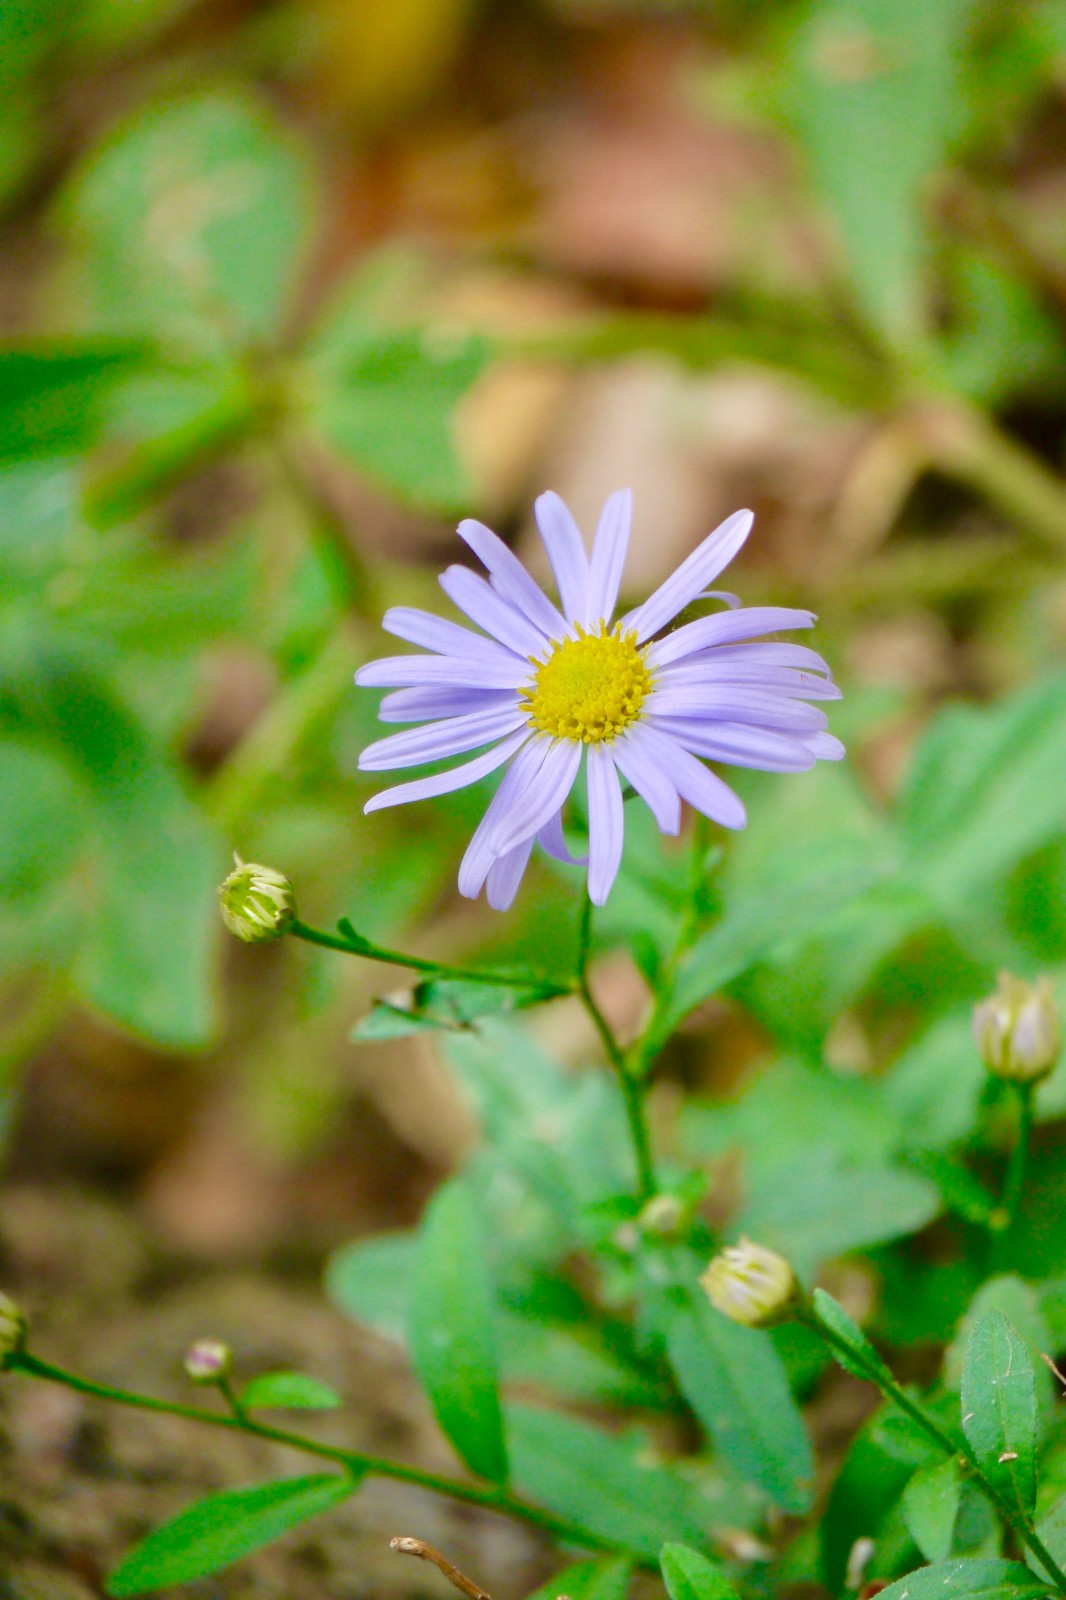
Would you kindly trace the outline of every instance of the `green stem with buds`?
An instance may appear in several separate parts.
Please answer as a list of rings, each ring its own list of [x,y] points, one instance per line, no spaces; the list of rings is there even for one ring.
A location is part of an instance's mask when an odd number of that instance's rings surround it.
[[[906,1415],[940,1448],[953,1457],[961,1457],[975,1482],[1016,1537],[1036,1558],[1060,1593],[1066,1595],[1066,1574],[1056,1562],[1031,1524],[1000,1493],[984,1474],[968,1442],[955,1439],[887,1373],[867,1360],[862,1351],[851,1345],[823,1322],[814,1310],[808,1308],[797,1313],[800,1320],[817,1332],[833,1354],[843,1356],[842,1364],[848,1372],[858,1366],[886,1399]]]
[[[580,915],[576,989],[586,1012],[594,1024],[606,1055],[617,1075],[622,1093],[637,1168],[639,1197],[642,1203],[652,1199],[658,1191],[645,1110],[643,1080],[633,1069],[630,1060],[620,1044],[591,991],[588,974],[590,957],[592,901],[585,894]]]
[[[21,1350],[6,1357],[5,1370],[59,1385],[78,1393],[134,1409],[175,1417],[265,1440],[339,1465],[357,1477],[378,1476],[417,1486],[483,1509],[504,1514],[529,1524],[563,1543],[592,1550],[625,1551],[625,1547],[539,1507],[501,1487],[480,1487],[401,1463],[322,1443],[306,1436],[254,1421],[245,1411],[220,1412],[169,1401],[85,1379]]]
[[[537,999],[545,1000],[575,993],[574,984],[561,984],[542,975],[530,972],[521,973],[498,969],[475,969],[427,958],[418,957],[378,945],[358,933],[347,919],[341,919],[336,934],[313,928],[296,919],[286,931],[306,942],[329,949],[383,963],[407,968],[425,974],[431,978],[500,986],[534,992]]]

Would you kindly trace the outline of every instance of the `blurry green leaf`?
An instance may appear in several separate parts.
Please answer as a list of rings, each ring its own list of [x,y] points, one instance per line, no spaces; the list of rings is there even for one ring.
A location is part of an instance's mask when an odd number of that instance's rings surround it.
[[[812,1159],[812,1153],[759,1186],[734,1223],[741,1232],[783,1253],[804,1276],[829,1259],[917,1231],[929,1223],[941,1210],[939,1193],[931,1182],[917,1174],[889,1166],[845,1167],[828,1158]]]
[[[671,1600],[739,1600],[737,1591],[716,1566],[703,1555],[682,1544],[673,1543],[665,1545],[660,1553],[660,1563],[664,1581]]]
[[[925,329],[927,318],[924,277],[928,245],[921,209],[929,181],[945,161],[958,126],[960,65],[973,6],[968,0],[825,0],[810,6],[796,36],[789,75],[792,117],[811,161],[815,185],[835,216],[857,297],[872,323],[896,342],[911,342]]]
[[[62,216],[77,243],[88,307],[96,325],[113,330],[146,330],[176,334],[200,349],[219,351],[234,343],[275,334],[292,289],[308,235],[311,201],[306,167],[279,130],[252,100],[217,92],[141,108],[116,129],[74,177],[64,197]]]
[[[1061,782],[1066,765],[1066,677],[1057,675],[1032,685],[990,708],[950,707],[939,714],[916,750],[899,805],[900,823],[911,854],[907,869],[931,897],[951,913],[959,930],[965,931],[970,897],[1059,833],[1066,822],[1066,790]]]
[[[299,1477],[217,1494],[194,1505],[154,1531],[125,1557],[107,1582],[107,1593],[116,1597],[135,1596],[209,1575],[235,1562],[316,1515],[340,1503],[354,1492],[359,1480],[351,1473]]]
[[[17,901],[39,892],[51,881],[61,879],[70,871],[81,844],[81,819],[77,787],[67,768],[50,752],[18,739],[4,738],[0,760],[0,898]]]
[[[985,256],[956,244],[958,259],[955,264],[955,323],[941,343],[952,385],[960,393],[985,406],[998,406],[1027,393],[1051,394],[1061,386],[1064,352],[1057,328],[1026,283]]]
[[[950,1561],[913,1572],[882,1591],[879,1600],[1034,1600],[1052,1592],[1046,1583],[1038,1580],[1020,1563],[997,1560],[963,1560]]]
[[[897,1120],[905,1148],[918,1150],[947,1148],[965,1141],[975,1126],[980,1099],[988,1078],[973,1044],[971,1006],[943,1017],[909,1044],[880,1081],[883,1095]]]
[[[474,1472],[499,1484],[507,1481],[508,1463],[499,1398],[492,1290],[488,1275],[482,1229],[469,1191],[459,1180],[452,1180],[434,1194],[420,1228],[408,1323],[410,1349],[414,1365],[445,1434]]]
[[[553,1578],[529,1595],[525,1600],[555,1600],[564,1595],[570,1600],[625,1600],[633,1565],[622,1558],[603,1558],[598,1560],[576,1563],[561,1570]]]
[[[523,1406],[511,1406],[506,1414],[515,1483],[534,1500],[633,1554],[654,1562],[663,1543],[678,1537],[698,1546],[705,1543],[706,1504],[696,1489],[668,1467],[646,1465],[648,1452],[643,1442],[627,1441],[575,1418]]]
[[[891,1373],[869,1340],[841,1305],[825,1291],[816,1287],[811,1298],[816,1318],[835,1336],[831,1346],[835,1359],[851,1374],[866,1382],[880,1378],[891,1379]]]
[[[343,1248],[332,1257],[327,1268],[326,1285],[331,1298],[349,1315],[387,1337],[405,1342],[411,1282],[418,1248],[418,1238],[414,1233],[396,1232],[358,1241]]]
[[[184,794],[175,771],[106,682],[86,663],[52,648],[34,648],[28,657],[0,661],[0,717],[21,736],[43,741],[67,765],[85,790],[98,851],[92,934],[78,962],[77,977],[83,996],[125,1025],[173,1049],[198,1048],[207,1042],[214,1027],[213,950],[217,921],[214,890],[220,875],[219,849],[206,823]]]
[[[316,1378],[295,1372],[281,1371],[261,1375],[251,1380],[244,1388],[240,1396],[240,1403],[246,1409],[279,1409],[326,1410],[338,1408],[343,1402],[331,1388]]]
[[[758,1485],[774,1502],[789,1512],[800,1513],[809,1508],[813,1463],[810,1444],[777,1352],[768,1333],[739,1327],[713,1310],[699,1290],[689,1291],[667,1311],[666,1338],[670,1361],[683,1393],[718,1450],[743,1478]]]
[[[1061,1567],[1066,1560],[1066,1499],[1059,1499],[1045,1514],[1037,1519],[1036,1530],[1038,1536],[1056,1563]],[[1031,1551],[1026,1551],[1026,1560],[1031,1569],[1041,1578],[1045,1577],[1044,1571]]]
[[[461,335],[435,337],[430,330],[391,328],[369,319],[360,284],[319,329],[309,355],[308,423],[359,469],[405,497],[428,506],[449,509],[459,506],[469,491],[466,474],[457,456],[454,423],[455,408],[487,366],[491,347],[481,337]]]
[[[522,990],[503,985],[451,979],[434,979],[415,986],[403,1003],[396,1000],[381,1000],[353,1029],[350,1036],[355,1041],[381,1041],[420,1032],[463,1030],[482,1017],[510,1011],[537,1003],[540,995],[537,989]]]
[[[1027,1519],[1033,1515],[1036,1492],[1037,1409],[1033,1366],[1025,1345],[1002,1313],[991,1310],[975,1326],[968,1343],[961,1387],[962,1426],[978,1463],[990,1484]]]
[[[79,344],[29,346],[0,350],[0,461],[19,461],[29,457],[74,453],[95,435],[107,390],[147,359],[144,347],[128,341],[87,340]]]
[[[959,1508],[963,1481],[958,1459],[953,1458],[919,1469],[908,1484],[903,1497],[904,1511],[911,1534],[924,1557],[931,1562],[944,1561],[951,1552],[955,1523]]]

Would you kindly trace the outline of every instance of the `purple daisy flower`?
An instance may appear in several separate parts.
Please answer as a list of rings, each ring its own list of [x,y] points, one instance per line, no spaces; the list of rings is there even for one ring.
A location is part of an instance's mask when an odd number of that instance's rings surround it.
[[[780,607],[742,608],[735,595],[709,594],[708,587],[740,550],[754,521],[749,510],[727,517],[645,602],[612,624],[629,537],[632,496],[624,489],[606,500],[589,557],[570,511],[556,493],[541,494],[534,509],[560,596],[557,608],[502,541],[478,521],[464,520],[457,531],[486,568],[488,579],[456,564],[439,578],[443,590],[480,633],[415,608],[394,607],[385,614],[384,629],[432,653],[386,657],[368,664],[355,675],[360,686],[390,688],[379,709],[383,722],[423,724],[381,739],[363,750],[359,767],[371,771],[417,766],[491,747],[456,768],[386,789],[367,802],[366,812],[458,790],[511,763],[468,846],[459,871],[459,889],[473,899],[485,886],[490,905],[505,910],[514,899],[535,841],[558,860],[587,865],[591,901],[604,904],[617,874],[623,847],[623,780],[645,801],[663,833],[679,832],[682,799],[725,828],[740,829],[747,820],[742,802],[703,760],[774,771],[800,771],[844,753],[814,701],[840,698],[825,660],[803,645],[757,640],[771,632],[812,626],[812,612]],[[562,834],[562,810],[578,777],[584,753],[588,806],[589,856],[571,857]],[[709,597],[726,600],[727,609],[662,632],[692,601]]]

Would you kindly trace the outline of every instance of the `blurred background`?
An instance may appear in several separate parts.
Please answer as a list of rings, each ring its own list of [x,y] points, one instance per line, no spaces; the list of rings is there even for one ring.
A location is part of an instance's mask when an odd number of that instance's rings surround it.
[[[457,555],[456,517],[483,517],[541,572],[528,508],[553,486],[590,532],[604,495],[629,483],[637,505],[626,589],[643,596],[731,509],[753,506],[757,528],[730,581],[746,601],[809,605],[845,696],[831,723],[851,752],[844,768],[742,782],[753,820],[720,874],[723,911],[754,897],[768,934],[669,1050],[653,1103],[663,1149],[721,1163],[740,1122],[700,1115],[699,1097],[731,1095],[775,1051],[811,1056],[837,1074],[875,1074],[916,1036],[953,1040],[998,966],[1061,968],[1066,960],[1066,479],[1066,6],[1055,0],[143,0],[4,0],[0,39],[0,1276],[36,1318],[42,1349],[100,1375],[177,1393],[181,1352],[197,1334],[230,1338],[250,1364],[305,1366],[354,1397],[345,1436],[437,1467],[450,1462],[395,1344],[360,1330],[323,1298],[322,1263],[345,1241],[405,1226],[475,1138],[475,1117],[429,1035],[349,1038],[397,975],[294,944],[250,950],[223,939],[214,896],[234,849],[293,877],[303,917],[429,953],[570,968],[577,885],[542,863],[506,918],[458,900],[455,867],[483,793],[365,819],[358,752],[373,734],[376,696],[351,688],[357,662],[381,651],[384,604],[442,604],[434,575]],[[129,1539],[203,1490],[257,1475],[253,1448],[86,1410],[73,1395],[23,1388],[0,1396],[0,1595],[85,1600]],[[435,1590],[433,1578],[381,1553],[388,1533],[434,1538],[501,1594],[524,1593],[549,1570],[532,1536],[378,1484],[328,1523],[257,1559],[255,1595],[303,1600]],[[653,939],[681,866],[639,825],[603,938]],[[799,919],[774,890],[843,853],[889,863],[888,879],[849,908]],[[608,956],[599,975],[604,1001],[624,1031],[639,1019],[647,992],[629,959]],[[591,1043],[564,1004],[537,1021],[543,1039],[574,1058]],[[201,1586],[204,1597],[253,1593],[241,1570]],[[906,1090],[919,1117],[938,1071],[936,1055]]]

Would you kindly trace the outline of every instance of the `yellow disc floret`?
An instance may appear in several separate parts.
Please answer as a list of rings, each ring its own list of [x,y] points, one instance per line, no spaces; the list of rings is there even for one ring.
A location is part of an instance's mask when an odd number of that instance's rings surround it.
[[[590,744],[612,739],[639,716],[642,704],[654,682],[638,646],[635,632],[623,633],[619,626],[610,631],[602,620],[594,633],[577,626],[578,637],[553,643],[546,660],[533,659],[534,679],[522,692],[524,707],[534,728],[554,736]]]

